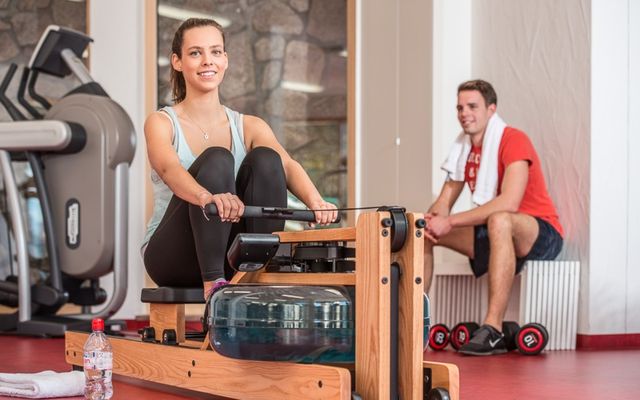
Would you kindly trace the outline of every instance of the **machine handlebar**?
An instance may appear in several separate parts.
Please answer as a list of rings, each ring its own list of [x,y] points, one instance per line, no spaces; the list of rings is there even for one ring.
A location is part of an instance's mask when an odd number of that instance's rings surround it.
[[[314,212],[310,210],[304,210],[272,207],[246,206],[242,217],[288,220],[311,222],[315,222],[316,220]],[[205,205],[205,213],[209,216],[218,216],[217,206],[213,203]],[[332,223],[336,223],[340,222],[340,215],[338,215],[336,219]]]

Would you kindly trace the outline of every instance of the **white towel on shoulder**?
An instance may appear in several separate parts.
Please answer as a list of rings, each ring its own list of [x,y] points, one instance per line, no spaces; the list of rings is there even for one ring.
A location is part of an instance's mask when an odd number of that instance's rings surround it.
[[[85,382],[84,373],[79,371],[73,371],[61,373],[48,370],[37,373],[0,373],[0,395],[29,398],[43,398],[66,397],[83,396]]]
[[[498,153],[503,133],[507,125],[499,116],[496,112],[489,120],[483,140],[481,160],[476,182],[476,187],[472,199],[475,204],[481,205],[493,199],[497,195],[498,175]],[[448,173],[449,178],[456,181],[463,181],[467,159],[472,147],[471,141],[469,136],[462,131],[454,142],[447,158],[440,168]]]

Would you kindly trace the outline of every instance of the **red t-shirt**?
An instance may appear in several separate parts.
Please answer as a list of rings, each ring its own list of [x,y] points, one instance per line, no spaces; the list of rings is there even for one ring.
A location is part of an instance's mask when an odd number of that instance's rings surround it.
[[[471,150],[468,157],[465,167],[465,182],[467,182],[472,193],[475,191],[476,186],[477,174],[479,170],[481,156],[482,150],[482,146],[472,146]]]
[[[564,234],[555,207],[548,193],[538,156],[530,140],[524,132],[511,127],[506,127],[501,140],[498,155],[498,195],[500,194],[503,177],[506,167],[515,161],[526,160],[529,165],[529,171],[527,184],[518,212],[538,217],[552,225],[562,237]],[[465,182],[467,182],[472,193],[475,189],[477,173],[480,163],[482,147],[473,146],[469,155],[465,168]]]

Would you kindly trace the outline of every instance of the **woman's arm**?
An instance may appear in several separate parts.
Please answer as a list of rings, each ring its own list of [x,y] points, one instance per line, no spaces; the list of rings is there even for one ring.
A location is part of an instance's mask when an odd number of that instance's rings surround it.
[[[306,205],[310,210],[322,210],[315,212],[317,223],[322,224],[326,224],[330,223],[337,218],[336,206],[324,200],[311,180],[306,172],[298,162],[293,159],[278,141],[269,125],[263,120],[254,116],[244,115],[244,121],[245,143],[249,150],[258,147],[268,147],[274,150],[280,155],[283,165],[288,189]]]

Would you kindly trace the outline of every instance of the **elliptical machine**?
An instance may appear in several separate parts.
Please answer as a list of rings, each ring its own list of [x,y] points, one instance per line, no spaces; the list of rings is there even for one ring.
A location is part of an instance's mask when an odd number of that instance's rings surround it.
[[[28,65],[24,69],[17,95],[18,101],[33,118],[29,120],[5,94],[18,66],[12,64],[0,85],[0,101],[15,122],[0,122],[0,172],[4,181],[13,242],[17,258],[17,275],[0,282],[0,304],[18,308],[16,313],[0,314],[0,331],[14,331],[20,334],[54,336],[63,336],[67,330],[88,330],[93,317],[109,318],[123,305],[127,288],[127,273],[128,169],[135,152],[135,131],[128,115],[90,75],[81,60],[82,54],[92,39],[80,32],[52,25],[44,31]],[[27,161],[31,169],[41,206],[49,265],[48,278],[44,281],[33,284],[30,280],[26,232],[19,192],[11,163],[12,159]],[[37,78],[42,73],[62,78],[72,74],[82,83],[53,105],[35,90]],[[99,287],[99,278],[113,271],[113,293],[108,302],[106,291]],[[71,316],[55,315],[63,305],[69,303],[82,306],[82,313]],[[25,90],[46,112],[43,116],[25,99]],[[95,312],[91,308],[106,302],[105,306]]]

